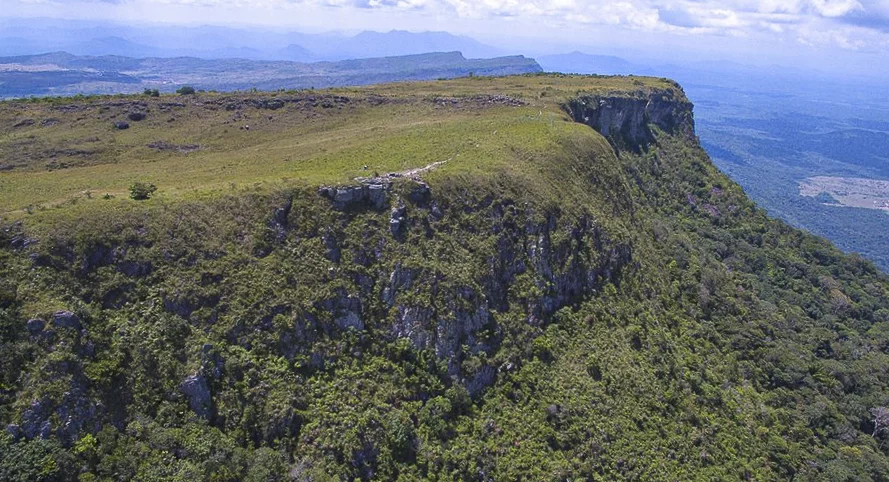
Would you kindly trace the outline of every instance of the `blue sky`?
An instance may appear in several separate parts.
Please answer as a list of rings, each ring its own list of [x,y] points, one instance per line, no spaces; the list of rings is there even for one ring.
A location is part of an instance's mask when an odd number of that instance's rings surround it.
[[[499,47],[536,54],[573,48],[596,53],[679,55],[689,60],[732,60],[755,64],[779,63],[827,68],[848,68],[855,71],[882,71],[889,58],[889,0],[623,0],[615,1],[593,0],[72,0],[0,0],[0,17],[46,17],[114,20],[124,22],[162,22],[192,24],[247,24],[312,31],[341,31],[405,29],[414,31],[439,30],[468,35]]]

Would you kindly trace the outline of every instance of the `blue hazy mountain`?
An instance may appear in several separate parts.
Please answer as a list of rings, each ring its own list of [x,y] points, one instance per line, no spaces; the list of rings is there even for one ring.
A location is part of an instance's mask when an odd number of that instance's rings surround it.
[[[502,51],[481,43],[469,37],[455,35],[445,32],[411,32],[400,30],[385,32],[366,31],[351,35],[333,32],[317,34],[215,26],[183,26],[163,25],[131,26],[105,22],[71,21],[62,22],[51,19],[1,19],[0,24],[0,55],[7,56],[30,55],[60,51],[89,56],[118,55],[138,58],[151,57],[242,58],[256,60],[320,61],[399,56],[435,52],[461,51],[466,58],[490,58],[505,55]]]

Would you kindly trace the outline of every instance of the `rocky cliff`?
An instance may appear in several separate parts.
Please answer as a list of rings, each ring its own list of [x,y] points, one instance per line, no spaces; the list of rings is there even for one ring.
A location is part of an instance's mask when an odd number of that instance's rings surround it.
[[[668,134],[691,140],[695,138],[693,114],[693,105],[683,94],[681,88],[677,86],[673,89],[639,90],[631,93],[623,92],[601,95],[580,95],[566,103],[565,108],[574,120],[588,125],[608,139],[615,147],[639,151],[647,148],[656,138],[652,129],[656,128]]]

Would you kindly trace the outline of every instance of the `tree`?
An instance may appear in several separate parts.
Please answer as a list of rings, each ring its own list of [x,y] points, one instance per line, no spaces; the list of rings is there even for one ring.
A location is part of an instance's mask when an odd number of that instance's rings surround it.
[[[153,193],[158,189],[154,184],[141,182],[134,182],[130,187],[130,195],[131,199],[136,200],[145,200],[150,198]]]

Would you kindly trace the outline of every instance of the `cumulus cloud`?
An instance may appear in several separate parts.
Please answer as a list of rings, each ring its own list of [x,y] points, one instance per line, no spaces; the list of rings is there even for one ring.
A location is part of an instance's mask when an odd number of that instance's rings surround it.
[[[585,0],[242,0],[272,2],[279,1],[326,6],[378,9],[422,10],[437,15],[452,15],[463,18],[477,19],[511,17],[552,19],[591,24],[621,25],[629,28],[657,31],[674,31],[719,33],[767,31],[776,34],[812,30],[813,26],[839,31],[843,25],[878,30],[889,31],[889,0]],[[228,3],[224,0],[163,0],[177,2],[210,1]],[[843,41],[842,45],[856,45]],[[823,20],[829,20],[829,26]]]

